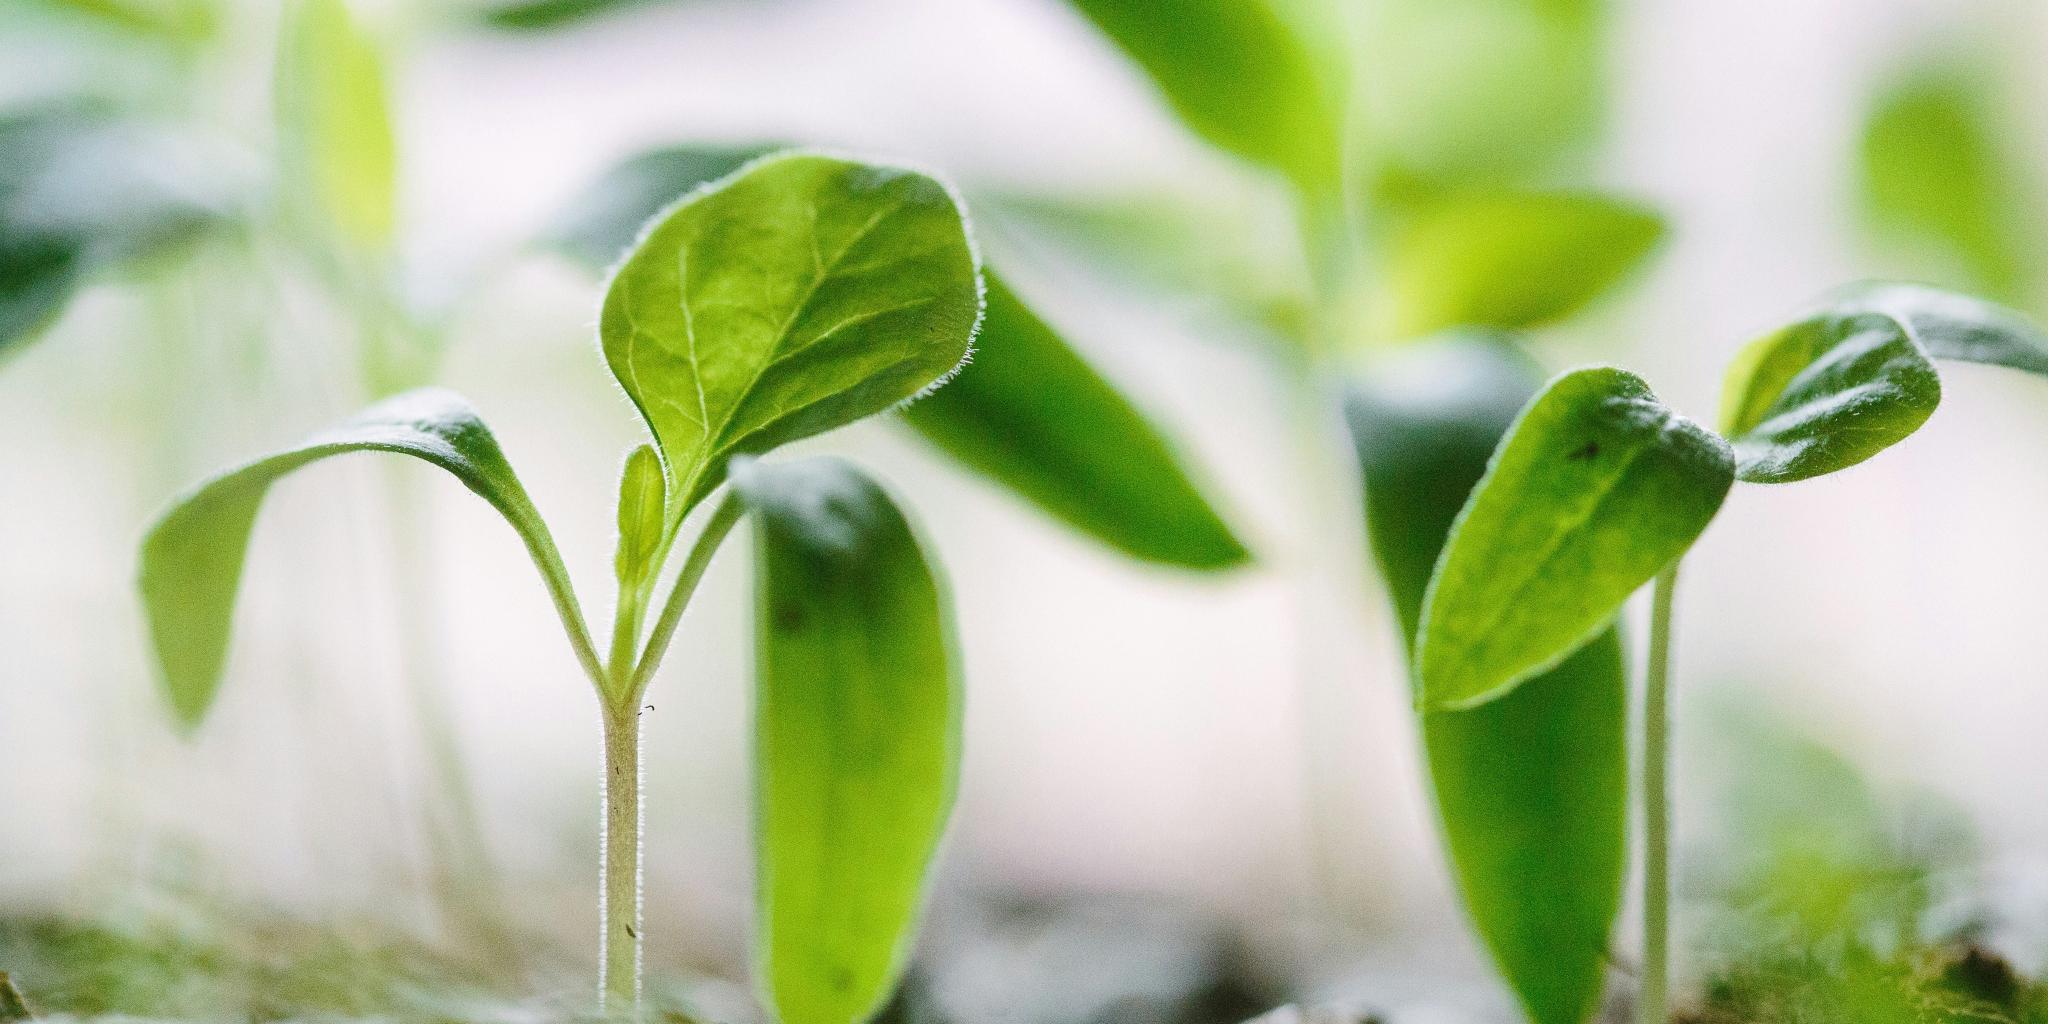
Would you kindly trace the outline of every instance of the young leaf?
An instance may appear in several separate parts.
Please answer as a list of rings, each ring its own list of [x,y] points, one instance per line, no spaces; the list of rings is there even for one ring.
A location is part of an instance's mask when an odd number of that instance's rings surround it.
[[[1959,283],[2012,301],[2023,299],[2037,280],[2043,241],[2038,225],[2038,183],[2028,181],[2024,161],[2013,152],[1995,92],[1976,63],[1957,61],[1920,66],[1884,89],[1864,126],[1860,155],[1861,196],[1865,218],[1879,234],[1931,251],[1958,272]]]
[[[1016,491],[1049,513],[1106,544],[1138,558],[1195,569],[1222,569],[1245,563],[1248,553],[1191,479],[1169,441],[991,273],[980,346],[972,370],[906,411],[908,423],[959,461]]]
[[[341,425],[283,451],[253,461],[208,480],[180,498],[153,524],[142,544],[139,584],[166,695],[179,723],[193,729],[203,720],[217,694],[228,645],[233,610],[250,533],[264,498],[274,481],[309,463],[352,452],[381,451],[416,457],[446,470],[499,511],[519,535],[542,574],[584,667],[597,679],[596,662],[569,580],[551,536],[489,430],[465,399],[444,389],[421,389],[381,402]]]
[[[544,235],[544,243],[585,264],[600,268],[610,266],[625,253],[649,219],[701,186],[726,176],[754,160],[784,147],[773,145],[705,145],[670,146],[639,153],[606,172],[571,199]]]
[[[1627,674],[1619,633],[1611,627],[1565,661],[1490,704],[1466,711],[1422,713],[1421,724],[1440,823],[1465,906],[1500,969],[1535,1024],[1581,1024],[1598,1004],[1626,862]],[[1532,365],[1500,339],[1467,338],[1430,345],[1377,370],[1347,401],[1347,417],[1364,476],[1369,539],[1410,648],[1416,640],[1428,578],[1454,522],[1506,429],[1538,386]]]
[[[960,752],[961,691],[952,654],[948,602],[910,525],[881,488],[844,461],[822,458],[770,465],[741,460],[732,479],[757,524],[756,833],[760,972],[779,1019],[787,1024],[857,1024],[879,1009],[900,975],[925,891],[925,878],[952,807]]]
[[[346,0],[289,0],[281,31],[276,88],[280,139],[285,170],[316,203],[319,215],[344,239],[362,248],[375,249],[389,245],[396,221],[396,148],[387,97],[385,61],[379,45],[354,19]]]
[[[1556,665],[1601,632],[1632,593],[1683,554],[1712,520],[1734,479],[1734,459],[1726,442],[1662,405],[1639,377],[1612,367],[1570,371],[1550,383],[1523,412],[1501,444],[1452,531],[1428,588],[1416,656],[1422,702],[1428,709],[1461,710],[1501,697],[1531,677]]]
[[[622,590],[638,590],[656,568],[654,561],[665,539],[666,481],[657,455],[651,446],[642,444],[631,451],[622,469],[617,510],[618,542],[615,558],[615,574]]]
[[[1218,147],[1246,159],[1281,171],[1312,192],[1329,191],[1339,168],[1340,124],[1322,59],[1267,0],[1069,0],[1149,75],[1175,113],[1197,134]]]
[[[1459,194],[1428,201],[1396,227],[1387,241],[1385,289],[1380,305],[1387,318],[1387,334],[1397,338],[1421,336],[1454,327],[1521,328],[1553,323],[1581,311],[1641,267],[1664,235],[1664,221],[1647,208],[1611,197],[1562,193],[1496,191]]]
[[[599,323],[606,361],[651,428],[669,469],[670,526],[723,480],[728,459],[756,453],[883,411],[941,382],[965,359],[981,312],[980,271],[960,208],[945,186],[919,173],[806,154],[766,158],[678,206],[644,235],[611,278]]]
[[[1970,296],[1916,284],[1872,282],[1850,286],[1838,294],[1841,305],[1882,312],[1901,321],[1926,353],[1934,358],[2001,366],[2048,377],[2048,334],[2020,312]]]
[[[1942,394],[1937,373],[1904,319],[1853,301],[1837,304],[1751,344],[1731,362],[1723,396],[1722,426],[1735,447],[1740,479],[1761,483],[1791,482],[1834,472],[1861,462],[1913,433],[1933,412]]]
[[[173,250],[225,219],[230,208],[229,189],[215,169],[216,159],[189,140],[149,126],[116,120],[89,108],[59,105],[0,114],[0,354],[29,339],[55,319],[75,292],[93,273],[117,264],[148,259]]]

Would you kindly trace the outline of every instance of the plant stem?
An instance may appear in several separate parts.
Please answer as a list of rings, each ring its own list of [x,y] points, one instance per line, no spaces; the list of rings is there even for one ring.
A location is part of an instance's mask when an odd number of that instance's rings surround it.
[[[637,701],[606,701],[604,707],[604,827],[602,841],[600,958],[601,962],[600,1013],[614,1019],[636,1019],[639,1011],[642,955],[641,948],[641,734]]]
[[[1639,1024],[1666,1024],[1669,1019],[1669,911],[1670,867],[1669,720],[1668,707],[1673,609],[1679,564],[1675,563],[1656,578],[1653,592],[1643,718],[1643,788],[1645,837],[1643,875],[1643,966],[1637,1017]]]

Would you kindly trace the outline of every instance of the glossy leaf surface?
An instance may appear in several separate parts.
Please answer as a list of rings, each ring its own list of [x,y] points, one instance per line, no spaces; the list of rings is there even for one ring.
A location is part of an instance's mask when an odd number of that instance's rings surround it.
[[[1933,358],[2000,366],[2038,375],[2048,375],[2048,332],[2019,311],[1970,296],[1918,284],[1872,282],[1851,286],[1838,293],[1837,302],[1847,308],[1867,308],[1899,319],[1926,353]]]
[[[987,310],[974,363],[956,381],[906,410],[907,423],[962,463],[1002,483],[1067,524],[1133,557],[1194,569],[1221,569],[1244,563],[1249,555],[1191,478],[1170,442],[1127,400],[1072,350],[999,280],[989,276]]]
[[[1549,383],[1513,425],[1458,519],[1429,585],[1416,656],[1422,701],[1428,709],[1467,709],[1505,695],[1520,683],[1556,665],[1605,629],[1630,595],[1685,552],[1714,517],[1734,479],[1734,458],[1726,442],[1662,405],[1641,379],[1620,369],[1596,368],[1570,372]]]
[[[779,464],[741,461],[732,477],[757,526],[756,833],[760,971],[779,1020],[792,1024],[856,1024],[878,1011],[900,975],[925,894],[925,877],[952,808],[960,753],[961,690],[951,644],[948,602],[911,527],[883,490],[843,460],[809,459]]]
[[[286,173],[303,188],[326,223],[349,243],[376,249],[390,243],[396,222],[396,147],[388,99],[384,56],[380,45],[355,19],[346,0],[289,0],[281,30],[277,83],[279,134]]]
[[[444,469],[497,509],[514,528],[543,574],[561,613],[585,651],[588,645],[560,557],[546,527],[488,429],[464,398],[443,389],[422,389],[382,402],[343,424],[291,448],[248,463],[213,478],[182,496],[152,525],[142,545],[139,584],[166,695],[180,724],[196,728],[215,701],[227,653],[234,607],[251,529],[271,484],[298,468],[334,456],[369,450],[416,457]]]
[[[1268,0],[1069,0],[1147,73],[1174,111],[1192,131],[1223,150],[1286,173],[1312,191],[1328,190],[1337,172],[1340,122],[1320,57]]]
[[[670,524],[718,485],[732,456],[763,451],[892,408],[943,380],[965,360],[981,310],[979,271],[962,212],[945,186],[919,173],[805,154],[766,158],[677,206],[641,238],[609,282],[599,324],[606,362],[649,424],[670,474]]]
[[[1385,290],[1381,303],[1390,337],[1407,338],[1456,327],[1514,329],[1548,324],[1575,314],[1608,293],[1645,263],[1664,234],[1663,220],[1645,207],[1608,197],[1582,194],[1496,191],[1453,195],[1424,203],[1395,228],[1387,241]]]
[[[1626,861],[1627,673],[1619,634],[1611,627],[1565,661],[1492,703],[1466,711],[1423,712],[1420,719],[1440,824],[1465,906],[1500,970],[1535,1024],[1581,1024],[1598,1004]],[[1416,640],[1426,586],[1452,525],[1505,431],[1538,385],[1533,367],[1501,338],[1469,338],[1429,345],[1382,367],[1350,395],[1346,412],[1365,482],[1368,537],[1409,646]]]
[[[2040,185],[2027,179],[2026,161],[2010,147],[2009,121],[1981,61],[1953,60],[1920,66],[1887,86],[1875,101],[1860,140],[1860,182],[1864,216],[1874,231],[1927,260],[1957,284],[2011,301],[2024,299],[2035,285],[2041,264]]]
[[[1791,482],[1835,472],[1861,462],[1915,432],[1941,401],[1939,376],[1905,320],[1854,300],[1835,305],[1753,343],[1732,360],[1723,394],[1723,428],[1734,445],[1742,480],[1763,483]]]
[[[37,334],[60,314],[76,290],[96,272],[130,261],[147,259],[180,247],[230,214],[230,191],[206,153],[190,141],[149,126],[118,120],[83,107],[53,106],[0,114],[0,354]]]

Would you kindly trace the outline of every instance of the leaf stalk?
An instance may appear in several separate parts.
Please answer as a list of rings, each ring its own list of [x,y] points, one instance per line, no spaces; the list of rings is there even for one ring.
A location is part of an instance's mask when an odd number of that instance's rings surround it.
[[[1671,804],[1669,786],[1669,702],[1672,622],[1679,565],[1676,561],[1656,578],[1653,589],[1649,649],[1646,667],[1643,724],[1644,863],[1642,872],[1643,940],[1643,974],[1637,1010],[1638,1024],[1665,1024],[1669,1019],[1669,917]]]

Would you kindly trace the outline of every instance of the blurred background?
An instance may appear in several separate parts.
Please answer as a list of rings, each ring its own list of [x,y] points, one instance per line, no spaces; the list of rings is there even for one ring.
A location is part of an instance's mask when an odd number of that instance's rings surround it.
[[[914,506],[955,591],[970,695],[963,789],[932,910],[930,983],[1002,1020],[1089,1020],[1092,1007],[1250,961],[1240,1017],[1282,997],[1353,999],[1427,1020],[1510,1012],[1452,896],[1418,754],[1399,637],[1360,530],[1359,485],[1337,415],[1306,402],[1286,336],[1314,276],[1275,180],[1182,128],[1148,77],[1079,13],[1056,0],[701,0],[521,5],[363,1],[347,8],[384,65],[395,210],[313,227],[300,208],[280,90],[294,65],[350,59],[279,52],[279,5],[198,0],[7,0],[0,7],[0,110],[90,109],[137,131],[80,173],[130,174],[197,223],[96,263],[34,338],[0,347],[0,912],[26,917],[156,913],[162,892],[447,941],[450,864],[483,863],[491,914],[586,957],[597,836],[597,710],[511,531],[428,467],[349,459],[279,485],[254,536],[222,704],[189,742],[166,727],[132,583],[140,532],[170,497],[212,470],[298,438],[396,385],[430,378],[467,394],[491,422],[601,615],[617,463],[642,429],[594,350],[599,274],[548,243],[600,175],[640,152],[674,144],[812,144],[929,167],[962,184],[986,248],[1042,316],[1158,425],[1255,561],[1223,574],[1162,567],[1109,550],[955,465],[897,422],[872,421],[807,445],[858,454]],[[1629,196],[1665,219],[1656,252],[1578,316],[1536,330],[1529,345],[1549,369],[1610,360],[1639,370],[1677,408],[1710,420],[1727,358],[1843,281],[1894,275],[1969,287],[2036,313],[2048,311],[2041,202],[2048,199],[2048,8],[2005,0],[1638,0],[1614,5],[1392,1],[1321,11],[1327,44],[1356,52],[1364,96],[1353,133],[1386,155],[1358,216],[1411,177],[1488,176],[1526,147],[1517,180]],[[1742,836],[1716,792],[1760,764],[1724,723],[1757,715],[1825,747],[1876,792],[1916,794],[1975,840],[1969,861],[2003,951],[2031,969],[2048,962],[2047,685],[2038,632],[2048,615],[2048,388],[2010,373],[1961,367],[1929,427],[1879,460],[1799,488],[1740,487],[1693,557],[1680,596],[1678,757],[1682,889]],[[696,998],[742,1000],[749,921],[747,551],[722,553],[649,697],[647,778],[650,965],[732,984]],[[1364,374],[1400,331],[1359,329],[1326,342],[1321,362]],[[1018,1010],[1045,971],[1069,980],[1071,1008]],[[1929,138],[1933,165],[1879,166]],[[1564,38],[1542,11],[1584,8]]]

